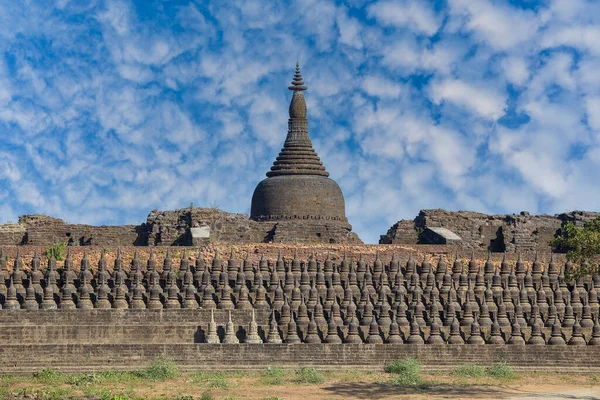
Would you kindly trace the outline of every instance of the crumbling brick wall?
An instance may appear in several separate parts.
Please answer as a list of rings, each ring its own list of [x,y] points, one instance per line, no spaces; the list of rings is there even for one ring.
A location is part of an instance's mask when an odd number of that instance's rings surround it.
[[[600,213],[577,211],[555,215],[532,215],[526,212],[518,214],[500,215],[490,215],[467,211],[451,212],[438,209],[432,210],[421,210],[418,216],[413,220],[402,220],[393,225],[386,234],[381,236],[380,243],[385,244],[410,244],[423,243],[420,233],[427,227],[443,227],[452,231],[461,237],[462,241],[460,245],[465,248],[495,251],[521,252],[548,251],[548,241],[559,233],[561,226],[567,222],[571,221],[580,226],[585,222],[600,216]]]

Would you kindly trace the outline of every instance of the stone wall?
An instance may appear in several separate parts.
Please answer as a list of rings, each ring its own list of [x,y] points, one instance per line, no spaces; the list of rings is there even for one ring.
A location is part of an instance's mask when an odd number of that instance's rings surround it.
[[[326,369],[341,368],[381,369],[392,360],[410,357],[419,359],[427,372],[447,371],[460,364],[490,365],[494,363],[505,362],[518,371],[534,370],[565,373],[600,372],[600,346],[469,345],[349,344],[248,344],[234,345],[201,343],[211,315],[209,310],[69,310],[41,311],[3,310],[0,315],[3,332],[0,342],[0,373],[32,373],[47,367],[68,372],[88,372],[107,369],[136,369],[149,364],[158,357],[170,357],[184,370],[224,369],[229,370],[259,370],[275,365],[286,368],[309,366]],[[250,310],[231,310],[237,333],[242,338],[251,318]],[[269,314],[268,310],[255,310],[260,336],[266,336]],[[225,310],[215,310],[214,315],[221,337],[227,317]],[[367,336],[368,327],[361,327],[361,336]],[[523,328],[526,341],[530,334],[530,328]],[[482,334],[486,337],[489,333],[489,328],[482,327]],[[460,327],[463,334],[468,335],[469,327]],[[563,334],[568,341],[570,329],[564,329]],[[442,326],[442,334],[447,335],[448,327]],[[423,328],[423,336],[427,337],[429,328]],[[549,337],[550,331],[544,327],[543,334]],[[589,329],[584,329],[584,336],[590,337]],[[504,328],[504,334],[509,335],[510,328]],[[407,329],[403,327],[402,334],[408,336]]]
[[[32,344],[28,345],[3,345],[0,349],[0,373],[20,374],[36,372],[47,367],[66,372],[90,372],[109,369],[127,370],[143,368],[159,357],[172,358],[182,370],[262,370],[273,365],[285,368],[295,368],[310,366],[325,369],[347,369],[380,370],[391,361],[409,357],[419,359],[426,372],[448,371],[457,365],[465,364],[488,365],[505,362],[518,371],[533,371],[565,373],[600,373],[600,367],[597,361],[600,356],[600,346],[527,346],[461,345],[457,346],[437,345],[329,344],[293,345],[283,344],[248,344],[242,345],[208,344]]]
[[[0,321],[3,333],[0,337],[0,345],[31,344],[83,344],[87,343],[120,344],[161,343],[204,343],[211,314],[210,310],[202,309],[165,309],[159,310],[137,309],[91,309],[89,310],[3,310],[0,314]],[[235,331],[241,343],[243,343],[251,318],[251,310],[230,310]],[[263,340],[267,339],[271,310],[255,310],[255,317],[258,327],[258,331]],[[215,309],[213,313],[215,322],[219,327],[218,333],[222,340],[228,316],[228,310]],[[358,329],[363,341],[369,336],[369,325],[361,325]],[[524,325],[521,329],[525,341],[529,340],[532,328]],[[567,342],[572,337],[572,328],[562,328],[562,334]],[[483,339],[487,340],[490,335],[490,327],[480,327]],[[469,338],[470,326],[460,326],[461,336]],[[440,334],[444,337],[449,337],[450,326],[440,326]],[[509,338],[511,333],[511,326],[500,327],[504,337]],[[551,327],[542,327],[541,332],[544,338],[551,337]],[[422,337],[428,338],[430,330],[430,326],[425,326],[420,328]],[[410,336],[410,327],[402,326],[400,330],[402,337]],[[592,328],[581,328],[585,338],[592,338]],[[318,324],[323,340],[327,333],[327,326]],[[307,335],[307,327],[298,326],[298,331],[301,336]],[[389,331],[380,326],[381,337],[387,337]],[[287,327],[278,327],[284,337],[287,333]],[[346,335],[348,327],[343,325],[339,330]],[[597,346],[587,346],[592,349]]]
[[[216,208],[189,208],[169,211],[152,210],[144,223],[137,225],[111,226],[94,226],[68,223],[60,219],[39,215],[25,215],[20,217],[17,224],[0,224],[0,245],[30,245],[49,246],[58,242],[65,242],[73,246],[95,245],[102,246],[132,245],[141,246],[198,246],[216,242],[227,243],[261,243],[266,242],[289,243],[338,243],[363,244],[357,235],[351,231],[348,224],[330,220],[253,221],[246,214],[228,213]],[[202,235],[193,235],[198,231]]]
[[[406,244],[427,243],[421,233],[428,227],[441,227],[449,229],[461,237],[460,247],[472,249],[482,249],[499,252],[504,251],[512,252],[519,251],[523,252],[548,251],[548,242],[560,232],[561,226],[567,222],[573,222],[580,227],[585,222],[600,216],[600,213],[575,211],[552,216],[548,215],[531,215],[525,211],[519,214],[499,215],[490,215],[467,211],[451,212],[438,209],[433,210],[421,210],[418,216],[412,221],[402,220],[393,225],[386,234],[381,236],[380,243],[385,244]]]
[[[146,242],[144,225],[137,226],[133,225],[113,226],[96,226],[77,224],[70,224],[60,219],[35,214],[20,216],[17,224],[8,224],[0,225],[0,245],[34,244],[35,245],[50,246],[58,242],[64,242],[70,245],[96,245],[115,246],[119,245],[142,244]]]
[[[183,245],[188,246],[206,244],[212,242],[223,242],[238,243],[261,242],[260,229],[244,214],[228,213],[216,208],[195,208],[170,211],[152,210],[145,223],[148,233],[148,244],[153,245]],[[209,237],[197,238],[192,237],[190,228],[200,228],[203,227],[208,228]]]
[[[260,232],[258,236],[266,232],[265,241],[277,243],[312,243],[316,242],[342,244],[363,244],[357,234],[348,229],[347,224],[332,220],[331,221],[306,219],[301,221],[295,220],[286,221],[282,220],[275,222],[253,222]]]

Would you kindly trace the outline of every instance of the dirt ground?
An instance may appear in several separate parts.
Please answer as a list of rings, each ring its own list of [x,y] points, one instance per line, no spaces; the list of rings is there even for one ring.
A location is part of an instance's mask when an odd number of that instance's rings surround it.
[[[213,400],[257,399],[264,400],[361,399],[412,399],[416,400],[443,399],[574,399],[588,400],[600,399],[600,379],[595,376],[544,374],[521,374],[509,379],[485,377],[478,378],[447,375],[422,375],[423,384],[416,387],[401,387],[393,383],[393,375],[382,372],[344,371],[334,371],[318,372],[322,383],[302,381],[294,370],[273,376],[266,373],[243,374],[237,373],[187,373],[171,379],[155,380],[117,377],[105,378],[83,375],[73,378],[64,376],[56,379],[44,380],[33,378],[4,377],[0,383],[2,399],[68,399],[169,399],[186,400],[190,399]]]

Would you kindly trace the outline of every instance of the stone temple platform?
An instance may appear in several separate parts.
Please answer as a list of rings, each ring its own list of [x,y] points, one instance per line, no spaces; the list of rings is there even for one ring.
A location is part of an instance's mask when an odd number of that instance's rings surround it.
[[[428,371],[445,370],[464,363],[485,365],[505,361],[517,370],[541,370],[567,373],[600,372],[600,308],[596,288],[600,283],[600,275],[569,281],[564,276],[573,266],[568,263],[510,260],[415,259],[402,253],[366,258],[281,256],[274,259],[237,257],[234,253],[222,257],[218,252],[211,260],[184,253],[176,263],[170,255],[181,250],[172,248],[159,257],[153,252],[143,258],[136,254],[126,261],[119,252],[102,256],[92,264],[85,250],[76,263],[70,252],[63,262],[34,256],[25,261],[18,250],[10,259],[0,255],[0,373],[29,373],[48,367],[68,372],[107,369],[133,369],[151,363],[156,357],[170,357],[183,369],[261,369],[267,366],[378,369],[396,358],[417,357]]]

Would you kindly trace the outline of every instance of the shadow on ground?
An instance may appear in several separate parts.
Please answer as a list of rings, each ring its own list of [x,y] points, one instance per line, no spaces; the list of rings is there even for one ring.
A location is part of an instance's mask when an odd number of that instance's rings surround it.
[[[333,395],[341,396],[345,398],[362,399],[384,399],[388,397],[395,397],[403,395],[418,395],[445,398],[450,398],[463,397],[475,399],[479,398],[510,399],[529,399],[584,400],[600,400],[599,397],[580,395],[573,395],[561,393],[537,393],[508,387],[492,385],[462,386],[458,386],[439,384],[435,384],[423,385],[415,387],[402,387],[389,383],[371,383],[350,382],[346,383],[338,383],[322,388]]]

